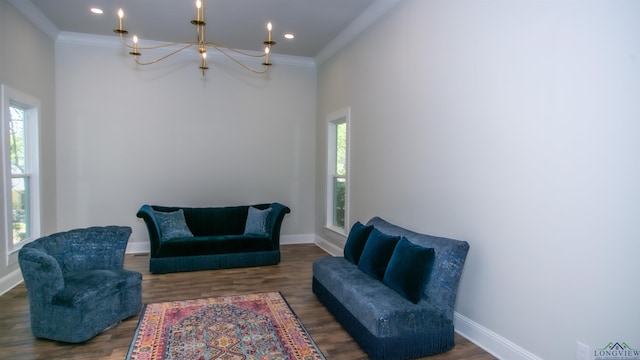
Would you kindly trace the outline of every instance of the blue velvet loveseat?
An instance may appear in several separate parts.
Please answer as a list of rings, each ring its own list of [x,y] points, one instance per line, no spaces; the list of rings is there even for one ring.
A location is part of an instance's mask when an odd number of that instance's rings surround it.
[[[350,231],[344,251],[344,257],[326,257],[313,261],[312,291],[368,355],[372,359],[406,359],[423,357],[447,351],[454,347],[453,313],[458,284],[469,247],[467,242],[416,233],[392,224],[375,216],[365,226],[357,222]]]
[[[285,215],[291,211],[288,207],[279,203],[221,207],[174,207],[151,205],[143,205],[136,214],[145,221],[149,235],[150,245],[150,273],[161,273],[204,270],[279,264],[280,260],[280,228]]]

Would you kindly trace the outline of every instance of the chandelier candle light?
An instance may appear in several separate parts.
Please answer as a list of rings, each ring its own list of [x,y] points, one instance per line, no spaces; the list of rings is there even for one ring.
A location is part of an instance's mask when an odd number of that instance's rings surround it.
[[[205,27],[206,25],[204,0],[196,0],[196,18],[190,22],[196,27],[196,40],[192,41],[176,42],[147,47],[140,47],[138,37],[134,35],[132,38],[132,44],[128,44],[124,38],[129,32],[123,28],[123,23],[124,13],[123,9],[118,9],[118,27],[114,29],[114,33],[118,34],[123,45],[132,50],[128,53],[133,55],[136,63],[140,65],[148,65],[156,63],[193,46],[196,46],[201,58],[199,69],[200,68],[204,78],[207,68],[207,48],[213,48],[247,70],[257,74],[264,74],[268,72],[269,68],[272,64],[269,59],[269,55],[271,51],[271,46],[277,43],[271,39],[272,25],[269,21],[267,25],[267,40],[263,41],[265,47],[264,52],[258,53],[251,53],[232,48],[226,45],[215,42],[209,42],[205,40]],[[182,46],[177,49],[169,53],[154,60],[145,62],[140,60],[141,53],[140,50],[148,50],[176,46]],[[255,58],[264,58],[262,71],[255,69],[245,64],[235,57],[239,56]]]

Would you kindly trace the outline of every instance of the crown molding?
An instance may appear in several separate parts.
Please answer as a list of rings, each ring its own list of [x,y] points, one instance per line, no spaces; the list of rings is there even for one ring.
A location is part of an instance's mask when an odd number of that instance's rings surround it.
[[[56,25],[55,25],[29,0],[8,0],[14,7],[28,19],[37,27],[53,40],[56,40],[56,38],[60,32]]]
[[[118,37],[114,36],[95,35],[91,34],[62,31],[61,30],[56,39],[56,44],[63,44],[85,46],[97,47],[118,48],[122,46]]]
[[[318,65],[327,60],[339,51],[377,20],[385,14],[401,0],[377,0],[371,5],[346,28],[314,57],[315,63]]]
[[[109,36],[70,32],[60,31],[56,39],[56,44],[74,45],[92,47],[123,48],[118,36]],[[313,58],[307,57],[299,57],[274,53],[270,55],[272,60],[276,65],[280,64],[292,66],[308,67],[315,68],[315,62]],[[162,42],[140,39],[147,46],[156,46],[166,44]],[[227,57],[216,51],[210,51],[209,55],[211,59],[220,59]],[[160,53],[161,50],[146,50],[151,53]],[[186,51],[182,54],[176,54],[176,56],[180,56],[184,54],[192,55],[190,51]],[[167,47],[164,51],[171,51],[172,47]],[[238,59],[244,59],[245,57],[241,56],[237,56]],[[248,61],[254,58],[246,57]],[[180,46],[175,47],[179,48]]]

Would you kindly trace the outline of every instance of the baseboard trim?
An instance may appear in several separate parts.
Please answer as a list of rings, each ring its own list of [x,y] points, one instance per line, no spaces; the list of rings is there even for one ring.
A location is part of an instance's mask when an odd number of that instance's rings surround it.
[[[129,241],[127,245],[127,247],[125,251],[126,254],[132,254],[149,253],[150,251],[150,246],[149,242],[135,242]]]
[[[334,256],[342,256],[343,252],[343,249],[328,241],[319,236],[315,236],[315,240],[314,243],[319,247],[330,254]]]
[[[13,271],[4,277],[0,278],[0,296],[4,294],[19,284],[23,282],[21,271],[18,269]]]
[[[542,359],[514,343],[483,326],[454,311],[454,327],[456,332],[499,359],[522,360],[542,360]]]
[[[299,234],[297,235],[281,235],[280,239],[280,243],[283,244],[310,244],[314,243],[314,235],[312,234]]]

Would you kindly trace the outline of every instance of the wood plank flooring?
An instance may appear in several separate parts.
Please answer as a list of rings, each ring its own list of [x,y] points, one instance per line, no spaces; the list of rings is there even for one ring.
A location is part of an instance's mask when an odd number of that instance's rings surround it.
[[[261,292],[278,291],[282,293],[328,360],[350,360],[367,359],[366,355],[317,299],[311,290],[311,264],[314,259],[329,255],[313,244],[282,245],[282,260],[280,265],[248,268],[153,275],[148,272],[148,255],[126,255],[125,268],[143,273],[143,302],[147,303]],[[120,359],[125,358],[138,321],[137,315],[122,322],[115,327],[82,344],[67,344],[35,338],[31,335],[27,291],[22,283],[0,297],[0,359]],[[487,360],[496,358],[457,334],[453,351],[427,358],[433,360]]]

